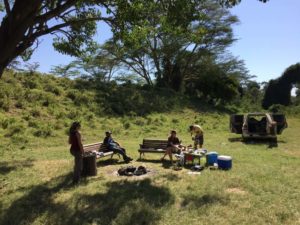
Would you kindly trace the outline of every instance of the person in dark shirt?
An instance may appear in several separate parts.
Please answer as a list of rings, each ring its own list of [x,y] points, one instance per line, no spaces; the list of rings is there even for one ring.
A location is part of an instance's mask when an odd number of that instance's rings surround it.
[[[79,122],[73,122],[70,128],[69,133],[69,144],[71,144],[70,151],[70,152],[74,157],[74,167],[73,180],[73,184],[77,184],[79,182],[81,173],[82,172],[83,158],[83,148],[80,131],[78,130],[82,127],[81,126]]]
[[[132,161],[132,158],[128,157],[126,154],[126,150],[117,142],[113,139],[111,135],[113,133],[110,131],[106,131],[105,134],[106,136],[103,141],[103,144],[106,145],[107,149],[114,152],[114,153],[118,153],[118,154],[122,155],[123,158],[126,163]]]
[[[164,155],[161,159],[162,160],[164,160],[165,156],[168,155],[169,155],[171,161],[173,164],[173,160],[172,153],[177,153],[181,151],[181,147],[180,142],[178,138],[177,136],[176,138],[176,131],[174,130],[172,130],[170,136],[168,138],[168,142],[165,154]]]

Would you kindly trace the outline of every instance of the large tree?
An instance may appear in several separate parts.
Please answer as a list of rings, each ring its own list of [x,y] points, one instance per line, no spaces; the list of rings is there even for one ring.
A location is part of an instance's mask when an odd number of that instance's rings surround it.
[[[156,77],[156,81],[162,84],[169,84],[177,90],[180,86],[177,82],[187,80],[191,78],[191,70],[194,65],[199,64],[199,60],[209,57],[219,61],[227,46],[228,47],[234,40],[231,25],[238,21],[236,17],[231,15],[227,9],[221,7],[218,1],[198,0],[174,0],[176,1],[160,0],[158,5],[156,0],[139,0],[132,2],[127,2],[123,1],[115,10],[117,22],[113,29],[113,38],[102,47],[108,51],[125,66],[145,79],[148,84],[152,85],[152,78]]]
[[[54,47],[62,53],[78,56],[84,51],[92,48],[94,43],[92,37],[96,30],[96,20],[100,20],[111,23],[112,19],[109,17],[102,17],[100,11],[100,7],[105,7],[105,0],[25,0],[3,0],[1,9],[4,14],[0,28],[0,77],[3,71],[9,64],[13,60],[18,56],[23,55],[29,56],[34,48],[38,46],[39,41],[39,37],[49,34],[55,35],[54,43]]]
[[[0,16],[2,20],[0,27],[0,78],[4,70],[15,58],[21,55],[29,57],[33,50],[37,47],[41,36],[53,33],[56,37],[54,41],[54,47],[61,52],[75,56],[79,56],[85,49],[89,50],[94,47],[92,37],[96,30],[96,20],[101,20],[111,24],[113,18],[124,19],[130,19],[125,17],[123,11],[126,13],[128,4],[130,3],[134,4],[136,8],[131,18],[135,16],[139,17],[141,10],[139,7],[139,1],[109,0],[16,0],[0,0]],[[241,0],[219,0],[220,3],[228,7],[238,4]],[[112,16],[101,17],[100,8],[106,8],[107,13]],[[167,1],[159,0],[154,2],[160,5],[170,4],[174,1]],[[178,13],[171,12],[171,17],[177,21],[174,15],[180,15],[180,7]],[[259,0],[265,2],[268,0]],[[183,3],[182,6],[186,7]]]
[[[287,106],[291,104],[291,91],[293,87],[294,86],[300,83],[300,63],[299,63],[292,65],[286,69],[282,75],[279,78],[270,80],[266,88],[262,104],[263,108],[267,109],[271,106],[275,104],[279,104]]]

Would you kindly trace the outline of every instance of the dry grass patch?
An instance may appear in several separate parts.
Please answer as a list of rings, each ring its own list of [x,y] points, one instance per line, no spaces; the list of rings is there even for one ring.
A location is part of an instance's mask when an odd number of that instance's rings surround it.
[[[239,188],[230,188],[226,189],[227,194],[228,193],[232,193],[236,194],[243,195],[247,194],[247,192]]]

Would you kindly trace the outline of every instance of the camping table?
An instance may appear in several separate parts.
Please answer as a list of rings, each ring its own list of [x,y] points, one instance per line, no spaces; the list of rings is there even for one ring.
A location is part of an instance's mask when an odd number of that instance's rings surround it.
[[[191,152],[184,152],[184,165],[186,165],[187,158],[190,158],[191,156],[192,160],[190,161],[194,162],[195,159],[198,159],[199,161],[199,166],[200,164],[201,157],[203,157],[203,154]]]

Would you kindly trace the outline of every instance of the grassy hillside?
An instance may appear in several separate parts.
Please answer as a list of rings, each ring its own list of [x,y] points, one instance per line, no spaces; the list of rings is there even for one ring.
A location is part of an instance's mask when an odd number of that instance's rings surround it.
[[[138,116],[133,112],[126,116],[106,115],[108,111],[100,102],[97,92],[79,88],[77,81],[47,76],[39,76],[28,79],[24,76],[15,75],[1,80],[1,113],[0,140],[0,224],[123,224],[248,224],[300,224],[300,188],[299,170],[300,157],[299,144],[300,118],[295,116],[287,116],[289,127],[278,139],[278,147],[270,148],[268,143],[243,143],[238,135],[230,134],[228,130],[228,114],[210,111],[206,106],[199,105],[198,109],[185,107],[168,110],[154,111],[143,116]],[[132,165],[144,165],[153,172],[143,179],[130,177],[126,178],[117,177],[114,172],[123,165],[121,161],[102,159],[98,162],[98,175],[85,180],[77,187],[70,186],[73,160],[69,152],[66,131],[71,121],[81,119],[84,144],[103,140],[104,130],[111,129],[116,139],[120,141],[134,159],[138,158],[138,147],[144,137],[166,138],[171,129],[176,129],[180,138],[187,144],[192,143],[186,127],[192,123],[199,123],[205,129],[205,142],[204,147],[233,157],[233,168],[229,171],[204,170],[200,175],[188,175],[189,168],[174,172],[168,163],[163,164],[159,161],[160,155],[147,154],[144,161],[134,161]],[[80,103],[76,103],[77,96],[87,96]],[[67,93],[78,92],[76,99]],[[38,86],[31,86],[31,82]]]

